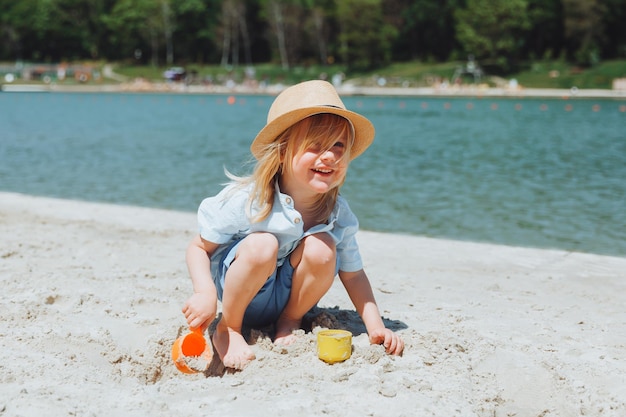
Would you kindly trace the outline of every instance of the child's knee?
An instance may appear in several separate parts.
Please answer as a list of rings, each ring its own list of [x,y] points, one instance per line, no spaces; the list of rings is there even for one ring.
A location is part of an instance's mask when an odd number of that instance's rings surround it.
[[[276,262],[278,254],[278,240],[272,233],[252,233],[245,238],[242,247],[240,247],[240,255],[245,254],[247,262],[259,265]]]
[[[325,266],[327,265],[334,268],[336,261],[336,247],[332,238],[327,233],[318,233],[320,234],[311,235],[305,238],[303,250],[303,258],[310,264],[316,264],[321,266]]]

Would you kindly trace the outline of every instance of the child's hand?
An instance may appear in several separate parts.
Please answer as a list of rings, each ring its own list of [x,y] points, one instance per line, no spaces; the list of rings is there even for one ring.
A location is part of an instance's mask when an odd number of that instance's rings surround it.
[[[216,315],[215,306],[215,302],[211,300],[211,297],[204,293],[194,293],[185,303],[182,309],[184,315],[190,328],[196,328],[200,327],[204,328],[208,327]]]
[[[389,329],[385,328],[381,328],[372,331],[369,335],[369,339],[371,344],[382,344],[385,348],[386,353],[396,355],[402,355],[404,347],[404,342],[401,337],[394,332]]]

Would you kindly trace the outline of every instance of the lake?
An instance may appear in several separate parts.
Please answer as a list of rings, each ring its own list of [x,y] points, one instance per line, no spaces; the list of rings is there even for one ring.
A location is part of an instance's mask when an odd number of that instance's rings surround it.
[[[626,256],[626,101],[604,99],[426,98],[360,97],[343,97],[346,106],[368,117],[377,128],[376,141],[365,154],[353,161],[343,193],[359,217],[362,229],[435,237]],[[264,124],[273,97],[258,95],[124,94],[118,93],[0,93],[0,190],[55,197],[193,211],[204,197],[215,194],[225,181],[224,168],[240,175],[251,169],[249,144]]]

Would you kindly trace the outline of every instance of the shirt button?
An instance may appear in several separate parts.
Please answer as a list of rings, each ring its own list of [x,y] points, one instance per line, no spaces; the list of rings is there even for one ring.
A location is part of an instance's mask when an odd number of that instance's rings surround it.
[[[300,218],[295,218],[294,221],[294,223],[299,224],[301,220]]]
[[[291,204],[292,200],[291,198],[287,197],[285,201],[286,201],[287,204]]]

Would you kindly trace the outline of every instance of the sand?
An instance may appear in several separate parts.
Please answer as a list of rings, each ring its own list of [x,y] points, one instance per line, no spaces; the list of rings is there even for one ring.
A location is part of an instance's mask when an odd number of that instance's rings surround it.
[[[0,192],[0,279],[2,283],[0,339],[0,416],[323,416],[560,416],[626,416],[626,259],[552,250],[530,249],[359,231],[359,240],[368,272],[386,324],[402,334],[407,344],[404,357],[390,357],[378,346],[370,346],[361,323],[339,282],[335,283],[308,320],[309,328],[292,347],[275,347],[266,330],[249,332],[258,359],[241,372],[229,373],[215,360],[207,372],[189,375],[178,372],[169,358],[174,339],[187,330],[180,309],[191,289],[184,260],[185,247],[195,230],[195,214],[52,199]],[[353,332],[353,353],[347,361],[329,365],[317,359],[315,333],[322,328],[345,328]]]

